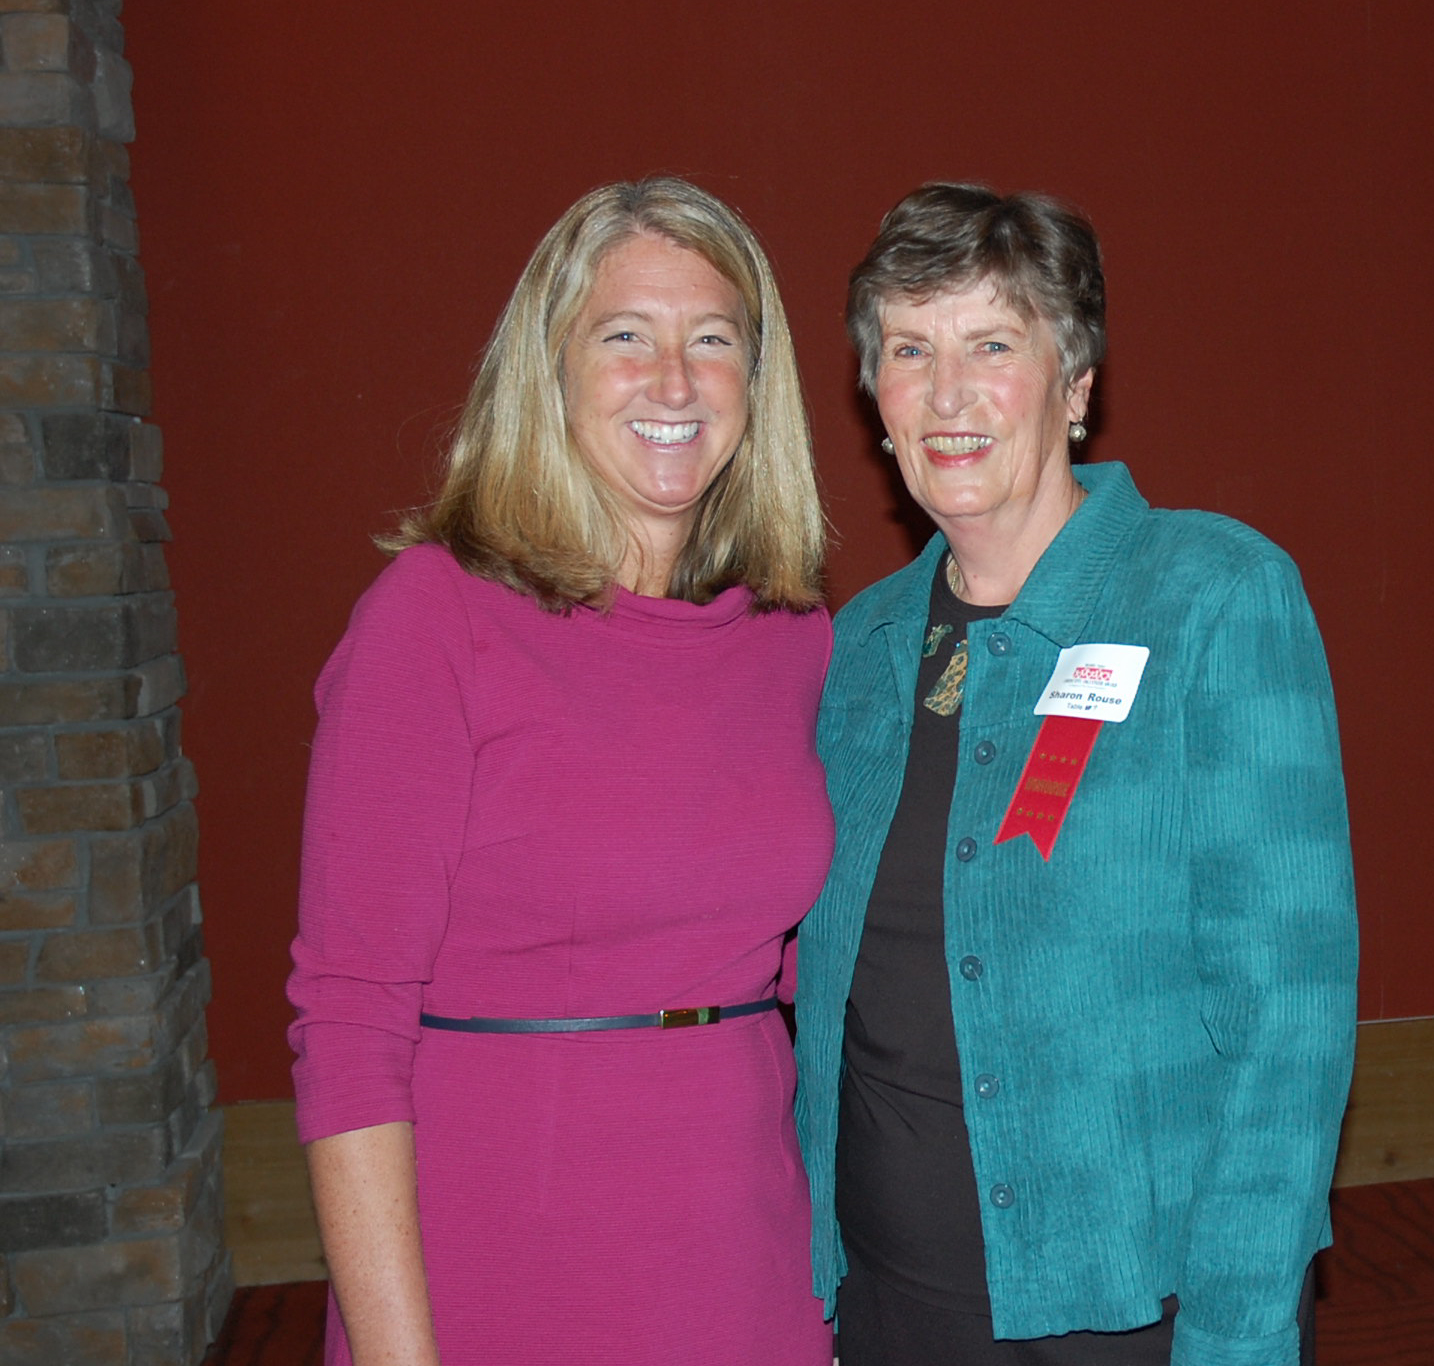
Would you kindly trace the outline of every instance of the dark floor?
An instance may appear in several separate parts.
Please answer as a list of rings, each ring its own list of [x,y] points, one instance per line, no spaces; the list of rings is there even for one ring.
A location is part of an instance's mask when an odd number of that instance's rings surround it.
[[[206,1358],[203,1366],[322,1366],[327,1281],[238,1288],[221,1335]]]
[[[1320,1298],[1317,1303],[1318,1366],[1434,1366],[1434,1179],[1406,1183],[1345,1188],[1334,1193],[1332,1203],[1335,1243],[1318,1262]]]
[[[1335,1192],[1332,1203],[1336,1245],[1319,1258],[1318,1366],[1434,1366],[1434,1184],[1434,1180],[1349,1188]],[[204,1366],[321,1366],[325,1282],[246,1288],[238,1292],[223,1333]]]

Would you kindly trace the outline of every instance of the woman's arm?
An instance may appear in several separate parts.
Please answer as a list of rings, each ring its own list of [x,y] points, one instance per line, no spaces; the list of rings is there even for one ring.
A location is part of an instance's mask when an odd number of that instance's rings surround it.
[[[307,1146],[308,1163],[322,1242],[355,1366],[440,1366],[432,1325],[418,1222],[413,1131],[409,1123],[388,1123],[322,1138]]]
[[[409,551],[390,567],[361,601],[343,641],[325,669],[316,692],[320,706],[306,806],[299,928],[288,992],[298,1014],[291,1029],[299,1138],[306,1144],[320,1227],[345,1328],[359,1366],[434,1366],[438,1362],[418,1223],[411,1083],[424,984],[432,979],[447,925],[451,872],[461,858],[474,761],[464,708],[463,679],[474,655],[466,615],[435,554]]]
[[[380,1124],[313,1141],[308,1147],[308,1167],[324,1251],[355,1366],[439,1366],[419,1232],[419,1203],[413,1169],[413,1124]]]
[[[1302,1279],[1327,1221],[1327,1196],[1353,1058],[1356,936],[1348,834],[1332,696],[1316,626],[1293,566],[1281,556],[1235,577],[1201,654],[1202,666],[1186,706],[1191,762],[1184,776],[1194,855],[1193,946],[1202,983],[1202,1019],[1222,1072],[1210,1104],[1207,1147],[1190,1206],[1172,1366],[1292,1366],[1299,1352],[1294,1319]]]

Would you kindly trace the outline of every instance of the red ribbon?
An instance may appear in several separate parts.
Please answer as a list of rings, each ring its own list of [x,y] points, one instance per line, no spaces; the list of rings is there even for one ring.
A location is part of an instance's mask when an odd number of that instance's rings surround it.
[[[1094,719],[1062,715],[1048,715],[1043,722],[997,836],[996,844],[1028,834],[1044,858],[1048,861],[1103,723]]]

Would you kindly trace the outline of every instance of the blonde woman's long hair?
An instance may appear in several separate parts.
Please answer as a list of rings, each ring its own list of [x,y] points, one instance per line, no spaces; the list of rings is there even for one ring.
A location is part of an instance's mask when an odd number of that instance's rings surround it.
[[[746,584],[758,610],[807,610],[819,602],[824,533],[804,404],[786,317],[767,258],[750,229],[728,205],[684,180],[666,177],[601,186],[575,203],[539,242],[495,328],[448,450],[441,489],[431,505],[407,514],[397,533],[378,542],[392,552],[423,541],[443,544],[468,571],[525,593],[550,610],[608,603],[634,539],[617,498],[577,450],[567,419],[562,382],[564,347],[608,251],[639,233],[657,234],[704,257],[741,295],[750,358],[747,429],[736,451],[701,499],[667,586],[668,596],[703,604],[728,587]]]

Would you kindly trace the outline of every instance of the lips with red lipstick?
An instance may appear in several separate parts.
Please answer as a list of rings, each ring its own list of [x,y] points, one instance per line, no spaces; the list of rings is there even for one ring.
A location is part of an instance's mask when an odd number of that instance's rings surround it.
[[[941,464],[961,464],[978,457],[994,444],[994,437],[970,433],[931,433],[922,437],[921,443],[927,457]]]

